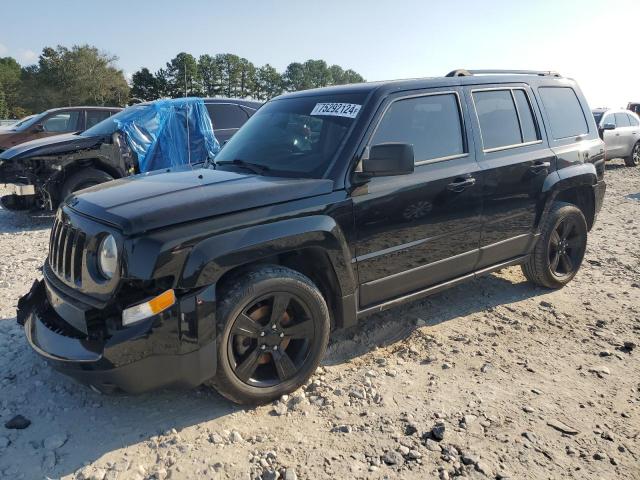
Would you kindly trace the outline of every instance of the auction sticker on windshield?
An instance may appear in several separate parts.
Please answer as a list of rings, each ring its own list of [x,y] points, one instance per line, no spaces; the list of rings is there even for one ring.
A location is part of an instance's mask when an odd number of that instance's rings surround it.
[[[361,106],[362,105],[346,103],[317,103],[310,114],[310,115],[327,116],[335,116],[351,118],[355,118],[360,110]]]

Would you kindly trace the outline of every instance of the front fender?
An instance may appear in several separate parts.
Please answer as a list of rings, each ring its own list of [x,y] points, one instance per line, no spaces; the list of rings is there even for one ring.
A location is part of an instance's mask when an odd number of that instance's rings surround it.
[[[356,280],[351,264],[351,257],[347,242],[341,229],[332,217],[324,215],[313,215],[299,218],[288,219],[232,231],[205,239],[194,246],[191,251],[184,267],[180,284],[181,288],[196,288],[215,283],[225,273],[235,267],[251,263],[279,254],[310,248],[319,248],[326,253],[334,269],[343,296],[351,294],[355,291]]]

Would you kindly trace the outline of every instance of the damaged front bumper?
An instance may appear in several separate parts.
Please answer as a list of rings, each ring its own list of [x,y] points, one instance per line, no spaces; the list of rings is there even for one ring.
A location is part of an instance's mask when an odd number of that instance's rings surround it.
[[[211,306],[206,304],[208,291],[185,297],[172,309],[128,327],[111,332],[103,338],[93,338],[76,329],[60,315],[68,312],[73,315],[83,311],[81,307],[55,290],[52,286],[42,280],[34,282],[30,292],[19,300],[17,320],[24,327],[26,339],[32,348],[56,369],[82,383],[106,393],[120,390],[134,394],[163,387],[174,388],[193,388],[214,376],[216,371],[216,355],[215,336],[210,332],[202,332],[207,339],[203,342],[198,341],[198,327],[203,319],[197,315],[204,311],[211,313]]]

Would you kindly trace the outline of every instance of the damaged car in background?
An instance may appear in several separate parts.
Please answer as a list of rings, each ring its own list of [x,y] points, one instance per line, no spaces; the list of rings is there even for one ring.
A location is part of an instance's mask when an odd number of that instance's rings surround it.
[[[1,198],[2,206],[10,210],[55,209],[68,195],[79,190],[118,178],[165,168],[205,161],[245,123],[262,104],[258,102],[230,99],[179,98],[137,104],[110,117],[79,133],[71,133],[29,141],[0,153],[0,182],[11,186],[12,193]]]

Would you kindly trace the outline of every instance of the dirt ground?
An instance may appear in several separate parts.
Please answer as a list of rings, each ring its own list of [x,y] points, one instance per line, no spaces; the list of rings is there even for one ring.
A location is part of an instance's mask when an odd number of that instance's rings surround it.
[[[357,328],[335,334],[323,366],[302,390],[271,405],[245,409],[233,405],[206,387],[186,392],[161,391],[140,396],[101,396],[51,370],[27,345],[14,316],[17,298],[28,290],[46,256],[51,216],[32,217],[0,211],[0,478],[154,479],[209,478],[319,479],[324,478],[511,478],[640,479],[640,168],[625,168],[620,160],[607,165],[608,190],[603,209],[590,236],[585,263],[574,281],[562,290],[553,292],[528,285],[517,266],[417,302],[367,318]],[[25,430],[6,429],[3,424],[19,413],[32,422]]]

